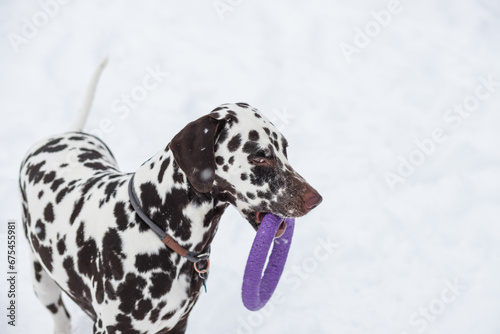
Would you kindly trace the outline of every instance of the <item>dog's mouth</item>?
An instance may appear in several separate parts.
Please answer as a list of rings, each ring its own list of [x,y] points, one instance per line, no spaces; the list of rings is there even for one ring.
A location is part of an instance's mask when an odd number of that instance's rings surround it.
[[[267,214],[270,212],[260,211],[255,214],[256,225],[256,229],[258,229],[264,218],[266,214]],[[284,219],[283,219],[275,235],[275,238],[277,238],[281,237],[284,233],[286,229],[287,225]]]

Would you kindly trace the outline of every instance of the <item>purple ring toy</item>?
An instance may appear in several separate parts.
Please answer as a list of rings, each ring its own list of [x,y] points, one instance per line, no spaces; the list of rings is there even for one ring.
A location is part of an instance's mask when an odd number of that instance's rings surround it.
[[[256,311],[264,307],[271,297],[275,290],[281,276],[285,264],[292,239],[295,220],[292,218],[281,218],[271,214],[266,214],[258,230],[255,238],[248,258],[243,280],[242,293],[243,302],[246,308],[252,311]],[[274,238],[283,220],[286,222],[286,229],[282,236]],[[272,252],[263,276],[262,275],[265,263],[271,244],[274,240]]]

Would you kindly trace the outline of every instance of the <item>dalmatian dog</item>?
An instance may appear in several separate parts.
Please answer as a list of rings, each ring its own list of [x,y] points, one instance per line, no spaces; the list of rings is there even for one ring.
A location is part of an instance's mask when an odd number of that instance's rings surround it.
[[[206,273],[210,245],[216,233],[219,221],[228,205],[233,205],[256,231],[266,212],[283,217],[301,217],[319,205],[323,198],[290,165],[287,159],[287,141],[264,115],[245,103],[225,104],[185,126],[167,145],[132,173],[121,172],[110,150],[100,139],[82,131],[103,64],[95,73],[84,107],[71,131],[42,140],[33,146],[22,162],[19,181],[22,198],[24,231],[33,253],[34,290],[41,303],[52,313],[56,334],[71,332],[70,319],[61,298],[62,290],[93,319],[93,334],[136,333],[185,333],[189,314],[199,296]],[[287,227],[282,225],[277,235]]]

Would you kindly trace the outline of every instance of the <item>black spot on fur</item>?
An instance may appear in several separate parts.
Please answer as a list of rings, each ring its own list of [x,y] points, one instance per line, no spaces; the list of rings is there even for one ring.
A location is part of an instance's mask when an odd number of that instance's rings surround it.
[[[41,199],[44,193],[44,192],[45,191],[41,190],[38,195],[38,199]]]
[[[122,251],[122,242],[119,234],[116,229],[111,229],[107,231],[103,239],[102,249],[103,265],[103,270],[106,280],[114,279],[117,280],[122,280],[124,273],[122,263],[125,258],[125,256]]]
[[[258,197],[263,199],[270,200],[274,197],[273,193],[269,191],[267,192],[257,191],[257,195]]]
[[[84,203],[84,199],[82,196],[76,203],[75,201],[74,207],[72,213],[70,217],[70,224],[73,225],[76,219],[80,213]]]
[[[131,317],[127,315],[121,313],[116,316],[116,322],[117,322],[115,326],[108,326],[106,331],[110,334],[126,333],[127,334],[141,334],[140,332],[134,329],[133,329]]]
[[[237,135],[235,135],[228,143],[227,147],[230,152],[235,152],[241,145],[241,135],[239,134]]]
[[[152,216],[153,221],[161,223],[159,225],[164,227],[168,224],[171,230],[174,231],[173,237],[178,238],[178,240],[188,240],[191,236],[191,229],[192,223],[190,219],[183,214],[184,208],[190,203],[196,203],[200,204],[211,200],[194,191],[193,187],[189,186],[186,194],[186,190],[177,188],[173,188],[171,192],[167,194],[164,203],[162,203],[161,209],[155,212]]]
[[[75,241],[78,247],[82,247],[84,245],[85,239],[85,228],[84,223],[81,223],[78,228],[76,237]]]
[[[237,196],[238,200],[245,202],[248,202],[247,197],[246,199],[245,195],[242,194],[244,193],[238,192],[237,191]]]
[[[40,282],[42,277],[41,276],[41,275],[43,268],[39,262],[37,261],[35,261],[34,264],[34,269],[35,277],[36,281]]]
[[[78,157],[78,161],[82,163],[83,162],[90,160],[95,160],[103,158],[102,154],[95,150],[83,148],[81,149],[84,153],[79,154]]]
[[[252,168],[252,174],[250,174],[250,180],[252,184],[256,186],[261,187],[266,183],[270,183],[272,175],[271,174],[269,170],[265,167],[260,166],[256,166]]]
[[[225,108],[221,106],[220,106],[216,108],[211,111],[211,113],[213,113],[215,118],[219,118],[220,117],[218,113],[216,113],[217,111],[224,110]]]
[[[52,203],[49,202],[45,208],[44,211],[44,219],[48,222],[53,222],[55,217],[54,216],[53,206]]]
[[[44,179],[44,183],[46,184],[51,182],[55,179],[56,173],[53,171],[51,171],[51,172],[45,175]]]
[[[144,212],[161,228],[166,229],[167,227],[174,232],[173,236],[182,240],[188,240],[191,236],[191,220],[183,214],[183,209],[190,203],[197,205],[211,200],[209,198],[197,192],[189,184],[187,190],[185,189],[174,187],[171,192],[166,194],[164,202],[162,201],[154,184],[150,183],[143,183],[140,188],[140,193],[139,197],[141,201]],[[140,225],[146,225],[144,223]]]
[[[122,231],[126,229],[128,224],[128,216],[125,211],[125,203],[123,202],[117,202],[115,205],[114,210],[114,214],[118,228],[118,229]]]
[[[162,320],[167,320],[171,318],[175,315],[176,311],[172,311],[167,313],[162,317]]]
[[[66,148],[68,146],[65,144],[57,145],[62,139],[63,138],[58,138],[56,139],[51,141],[47,143],[43,146],[41,147],[32,154],[32,156],[35,156],[39,154],[44,152],[48,153],[52,153],[60,151]]]
[[[45,231],[45,226],[40,219],[38,219],[35,226],[35,231],[40,241],[44,241],[45,239],[46,234]]]
[[[224,158],[221,156],[217,156],[215,160],[218,165],[223,165],[224,163]]]
[[[242,181],[246,181],[248,179],[248,175],[246,173],[242,173],[240,177]]]
[[[62,183],[64,183],[64,179],[60,178],[55,180],[54,180],[51,187],[51,190],[55,192]]]
[[[244,146],[243,147],[243,152],[244,152],[248,154],[256,153],[259,151],[260,147],[258,143],[256,142],[246,142]]]
[[[279,142],[277,140],[273,140],[272,142],[277,151],[280,151]]]
[[[81,223],[79,229],[78,227],[76,242],[80,249],[77,254],[78,262],[78,269],[81,274],[85,275],[90,278],[93,278],[97,273],[97,247],[96,243],[94,239],[90,237],[85,240],[84,229],[84,223]]]
[[[58,310],[58,307],[54,304],[53,303],[46,306],[46,308],[50,310],[51,313],[56,314]]]
[[[113,286],[109,280],[106,280],[105,283],[105,292],[109,299],[114,300],[116,300],[116,292],[113,287]]]
[[[163,248],[157,253],[153,254],[149,254],[145,253],[136,255],[135,266],[140,273],[144,273],[156,269],[160,269],[165,272],[172,272],[173,276],[177,275],[176,274],[176,268],[173,263],[170,259],[171,250],[167,248]]]
[[[159,183],[162,183],[164,175],[164,174],[166,170],[170,164],[170,157],[169,157],[163,161],[160,167],[160,170],[158,174],[158,179]]]
[[[147,299],[144,299],[139,301],[136,310],[133,311],[132,314],[136,319],[140,320],[144,319],[147,314],[151,311],[152,307],[152,305],[151,300]]]
[[[248,198],[252,200],[256,198],[255,194],[248,192],[247,191],[246,195]]]
[[[115,181],[108,183],[105,189],[106,201],[108,203],[111,198],[112,197],[116,197],[116,189],[118,185],[119,182],[118,181]]]
[[[102,163],[98,162],[88,162],[90,163],[85,163],[84,166],[90,168],[94,170],[105,170],[109,168],[109,167],[104,166]]]
[[[28,165],[28,167],[26,171],[26,173],[29,177],[29,183],[34,182],[32,183],[37,184],[44,177],[44,173],[41,169],[42,167],[45,163],[45,161],[43,161],[35,165]]]
[[[166,273],[153,273],[151,276],[151,286],[149,289],[150,294],[151,292],[151,297],[155,298],[159,298],[165,294],[169,292],[172,286],[172,280],[168,274]]]
[[[62,237],[57,243],[57,250],[58,248],[59,255],[63,255],[66,250],[65,237]]]
[[[254,141],[258,141],[260,137],[257,131],[255,130],[251,130],[249,133],[248,138],[249,140]]]
[[[102,304],[102,303],[104,300],[105,293],[102,279],[98,279],[96,282],[96,288],[95,297],[98,304]]]
[[[136,302],[140,300],[147,301],[144,297],[143,292],[147,285],[147,282],[141,277],[131,273],[128,273],[126,277],[124,282],[119,285],[117,289],[117,295],[120,301],[119,308],[122,312],[129,314],[131,313],[137,319],[143,319],[145,315],[144,309],[140,309],[146,305],[142,305]],[[148,312],[153,307],[151,306]]]
[[[104,176],[105,175],[101,175],[101,176],[88,179],[83,188],[82,189],[82,196],[84,195],[94,187],[96,183],[98,183]]]
[[[281,141],[282,141],[281,144],[285,157],[287,157],[287,150],[288,144],[287,140],[283,137]]]
[[[69,189],[68,188],[64,188],[57,194],[56,199],[56,204],[59,204],[68,192]]]
[[[161,200],[156,188],[153,183],[149,182],[145,183],[140,186],[140,195],[139,195],[143,208],[147,213],[147,208],[156,208],[161,206]]]

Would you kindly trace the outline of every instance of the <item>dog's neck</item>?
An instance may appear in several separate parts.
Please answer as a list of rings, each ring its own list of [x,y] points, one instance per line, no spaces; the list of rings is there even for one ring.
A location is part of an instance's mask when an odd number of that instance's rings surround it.
[[[219,219],[229,204],[219,196],[215,196],[211,193],[202,194],[190,185],[185,173],[176,164],[172,153],[167,146],[166,150],[161,151],[145,162],[135,173],[133,186],[142,209],[160,228],[186,249],[195,252],[202,252],[210,245],[217,230]]]

